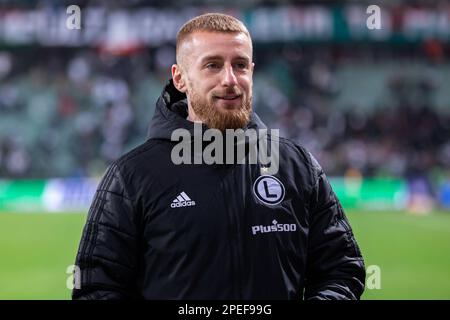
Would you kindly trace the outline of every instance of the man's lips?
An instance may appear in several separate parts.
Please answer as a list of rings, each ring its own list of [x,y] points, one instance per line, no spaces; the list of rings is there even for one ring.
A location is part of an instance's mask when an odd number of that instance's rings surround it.
[[[217,99],[228,100],[235,100],[240,98],[241,96],[242,95],[233,94],[231,95],[217,96],[213,97]]]

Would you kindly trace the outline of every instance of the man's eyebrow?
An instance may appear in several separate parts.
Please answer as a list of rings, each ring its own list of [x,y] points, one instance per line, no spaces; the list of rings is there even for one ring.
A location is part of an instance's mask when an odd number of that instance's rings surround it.
[[[207,61],[216,60],[223,60],[223,57],[219,55],[210,55],[203,57],[201,60],[202,63]],[[250,58],[246,56],[239,56],[232,59],[233,60],[242,60],[248,62],[250,62]]]
[[[233,59],[234,60],[239,60],[244,61],[248,63],[250,62],[250,58],[246,56],[240,56]]]
[[[208,55],[210,56],[206,56],[201,59],[202,63],[203,61],[216,60],[223,60],[223,58],[219,55]]]

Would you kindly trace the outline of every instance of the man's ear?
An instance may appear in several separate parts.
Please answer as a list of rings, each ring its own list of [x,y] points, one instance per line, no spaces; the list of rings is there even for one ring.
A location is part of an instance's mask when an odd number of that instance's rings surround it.
[[[171,68],[173,82],[178,91],[185,93],[187,89],[186,86],[182,72],[182,71],[181,67],[177,64],[173,64]]]

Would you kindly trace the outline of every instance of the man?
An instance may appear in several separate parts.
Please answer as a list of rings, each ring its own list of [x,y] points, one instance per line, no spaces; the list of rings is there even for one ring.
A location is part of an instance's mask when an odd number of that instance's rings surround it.
[[[171,140],[172,133],[181,128],[193,133],[196,122],[204,130],[212,127],[222,133],[227,129],[265,129],[264,125],[252,110],[252,77],[254,68],[250,34],[240,21],[228,15],[206,14],[188,21],[177,34],[176,64],[172,66],[172,79],[164,89],[158,101],[147,141],[112,164],[101,181],[90,209],[76,261],[80,271],[80,287],[73,291],[73,299],[120,299],[124,298],[165,299],[359,299],[364,289],[365,271],[362,257],[342,208],[320,166],[304,148],[286,139],[279,139],[279,169],[274,175],[267,174],[261,163],[174,164],[172,151],[177,142]]]

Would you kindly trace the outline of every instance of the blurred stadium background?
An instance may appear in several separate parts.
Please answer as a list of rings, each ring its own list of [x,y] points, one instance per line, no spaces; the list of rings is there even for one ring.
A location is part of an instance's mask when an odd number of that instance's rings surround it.
[[[450,299],[450,3],[446,1],[270,1],[266,0],[204,1],[144,0],[122,1],[4,1],[0,2],[0,299],[69,299],[70,291],[66,286],[90,202],[98,180],[109,163],[144,140],[157,98],[170,75],[170,66],[174,61],[174,40],[177,29],[188,19],[200,13],[216,11],[232,14],[245,22],[253,36],[256,67],[254,77],[254,108],[268,125],[309,148],[325,169],[348,215],[368,266],[377,265],[381,272],[381,289],[366,289],[363,299]],[[66,29],[66,8],[73,3],[81,7],[81,30]],[[381,6],[381,30],[368,30],[366,8],[372,4]]]

